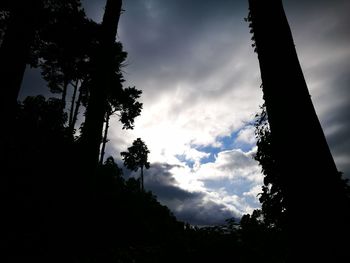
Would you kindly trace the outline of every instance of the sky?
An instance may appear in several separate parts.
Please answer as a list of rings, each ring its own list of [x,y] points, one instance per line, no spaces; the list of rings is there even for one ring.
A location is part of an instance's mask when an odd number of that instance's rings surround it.
[[[223,223],[225,219],[232,217],[238,218],[260,207],[258,198],[263,178],[257,163],[253,158],[256,149],[253,122],[262,102],[261,80],[257,56],[253,51],[248,25],[244,20],[248,12],[248,0],[123,0],[124,11],[120,19],[117,40],[121,42],[128,53],[127,66],[123,68],[126,86],[135,86],[142,91],[143,112],[136,120],[134,130],[123,130],[117,119],[112,119],[106,153],[115,157],[121,166],[120,152],[126,150],[138,136],[144,140],[150,150],[151,168],[145,172],[145,188],[152,191],[162,203],[168,206],[179,219],[197,225],[206,225]],[[350,19],[348,15],[350,4],[349,0],[320,1],[284,0],[284,4],[299,58],[312,99],[338,169],[350,179],[350,91]],[[85,0],[83,5],[89,17],[99,22],[103,14],[105,0]],[[26,72],[21,96],[30,95],[35,90],[30,83],[40,83],[36,70]],[[138,177],[138,172],[130,175]]]

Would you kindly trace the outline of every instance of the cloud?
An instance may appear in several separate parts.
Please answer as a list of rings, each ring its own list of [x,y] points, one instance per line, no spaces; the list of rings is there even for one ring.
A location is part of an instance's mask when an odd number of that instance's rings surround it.
[[[118,149],[122,145],[128,145],[134,138],[142,137],[150,147],[152,162],[164,162],[177,165],[168,170],[173,180],[153,187],[163,201],[167,203],[176,214],[192,222],[214,222],[218,218],[210,218],[213,214],[218,213],[222,219],[227,211],[240,216],[259,206],[257,195],[261,189],[262,179],[259,166],[252,158],[255,143],[254,128],[251,123],[262,102],[261,83],[257,57],[252,51],[248,26],[242,21],[247,12],[246,7],[234,1],[223,2],[213,8],[209,2],[184,1],[132,1],[125,5],[126,13],[122,16],[121,23],[120,38],[129,54],[129,66],[125,69],[128,82],[143,90],[144,109],[142,115],[136,122],[135,130],[129,133],[119,133],[119,126],[115,137],[123,136],[123,143],[116,143],[113,147]],[[335,37],[329,39],[330,32],[346,32],[342,20],[347,16],[337,16],[326,11],[329,4],[323,1],[304,6],[304,2],[293,3],[285,0],[287,15],[291,25],[299,56],[312,97],[317,111],[338,165],[344,170],[349,169],[349,145],[346,138],[350,125],[347,116],[349,109],[347,86],[349,73],[347,39],[345,33],[340,33],[342,40],[338,43]],[[230,138],[231,143],[223,142],[222,138]],[[216,148],[215,157],[212,151],[204,150]]]
[[[248,144],[249,145],[254,145],[256,144],[255,127],[251,125],[247,125],[247,126],[240,130],[236,139],[236,143]]]
[[[257,190],[261,189],[262,181],[262,176],[260,172],[260,168],[257,163],[253,159],[256,150],[255,148],[249,152],[244,152],[239,149],[230,150],[219,152],[217,156],[213,162],[209,162],[202,164],[196,169],[191,169],[185,162],[170,171],[177,182],[178,186],[190,192],[195,192],[203,194],[200,197],[203,201],[195,203],[200,207],[207,203],[216,203],[223,207],[225,211],[229,211],[237,217],[250,212],[254,209],[260,207],[257,197]],[[195,209],[194,204],[191,208]]]
[[[196,199],[198,200],[193,200],[194,202],[185,203],[184,205],[176,207],[175,213],[179,214],[183,221],[191,222],[192,224],[202,226],[209,225],[213,225],[224,224],[225,220],[231,218],[235,216],[231,211],[224,206],[211,201],[203,201],[203,199]],[[197,209],[193,209],[194,206]]]
[[[211,180],[228,179],[233,180],[243,178],[248,179],[252,181],[261,182],[260,175],[260,170],[253,158],[256,149],[249,152],[244,152],[239,149],[234,149],[220,152],[217,156],[214,162],[203,164],[197,172],[198,176],[203,180]]]
[[[172,168],[181,168],[181,166],[158,163],[152,164],[151,168],[145,172],[145,186],[146,190],[150,190],[157,195],[159,201],[169,207],[174,213],[178,219],[196,225],[208,225],[221,224],[227,219],[233,217],[238,217],[241,215],[221,202],[216,201],[211,195],[210,193],[203,191],[189,191],[182,188],[175,178],[172,173]]]
[[[204,165],[200,165],[198,171],[190,168],[186,163],[182,163],[171,165],[167,163],[155,163],[151,164],[151,169],[145,170],[144,177],[145,189],[153,192],[161,203],[168,206],[178,219],[196,225],[207,225],[222,224],[227,219],[232,217],[239,218],[244,214],[252,212],[254,209],[260,207],[256,196],[260,188],[261,180],[248,175],[257,171],[256,163],[250,162],[252,153],[245,153],[238,150],[232,150],[233,155],[229,155],[226,151],[218,155],[226,155],[225,158],[217,158],[214,164],[222,168],[218,168],[229,175],[225,178],[208,178],[200,174],[205,170],[210,171]],[[233,178],[230,177],[233,170],[245,170],[243,169],[252,171],[241,174]],[[126,177],[133,176],[138,177],[139,173],[132,172]]]
[[[247,1],[198,1],[135,0],[122,2],[125,10],[121,17],[118,35],[128,53],[128,66],[123,69],[128,84],[143,90],[142,100],[144,107],[142,115],[135,120],[135,130],[125,131],[114,117],[111,123],[107,153],[119,159],[121,151],[125,151],[137,137],[141,137],[151,150],[150,159],[152,167],[145,175],[145,187],[155,192],[163,203],[168,205],[180,219],[197,224],[208,224],[221,221],[226,217],[239,216],[259,206],[256,196],[262,183],[260,169],[252,158],[255,150],[252,121],[262,102],[262,93],[259,88],[261,81],[257,56],[252,50],[248,25],[242,20],[248,14]],[[350,178],[350,103],[349,80],[350,72],[350,24],[348,12],[350,3],[346,0],[326,1],[305,1],[285,0],[284,4],[302,67],[316,109],[338,168]],[[22,94],[44,93],[35,87],[45,87],[38,77],[38,70],[26,72]],[[100,22],[105,2],[101,0],[83,1],[90,17]]]
[[[338,169],[344,172],[346,177],[350,178],[350,147],[350,143],[348,135],[350,132],[350,120],[349,116],[350,108],[350,94],[349,89],[350,77],[350,50],[349,46],[350,38],[350,20],[347,11],[350,7],[349,1],[340,0],[331,2],[323,1],[312,3],[305,8],[304,3],[299,2],[288,5],[287,14],[292,28],[293,34],[299,57],[315,108],[319,118]]]

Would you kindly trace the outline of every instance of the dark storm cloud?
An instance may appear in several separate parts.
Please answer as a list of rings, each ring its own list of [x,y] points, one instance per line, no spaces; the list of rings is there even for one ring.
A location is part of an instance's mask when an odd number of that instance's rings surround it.
[[[191,193],[182,189],[175,185],[176,183],[170,170],[176,166],[163,163],[164,164],[158,163],[154,163],[149,170],[147,170],[145,178],[145,188],[155,193],[160,200],[164,202],[168,201],[177,200],[184,202],[189,199],[197,198],[201,194],[197,193]]]
[[[303,45],[312,44],[315,46],[322,45],[326,45],[330,48],[334,48],[342,44],[346,44],[348,46],[350,39],[350,18],[347,11],[350,9],[350,2],[346,0],[328,1],[309,1],[297,2],[290,0],[287,1],[283,1],[287,4],[284,5],[288,20],[291,26],[295,42],[299,42]]]
[[[186,200],[198,198],[201,194],[197,192],[192,193],[180,188],[181,187],[176,186],[176,182],[170,170],[175,167],[178,167],[175,165],[171,165],[164,163],[152,163],[150,168],[144,171],[144,183],[146,191],[152,191],[163,204],[167,204],[172,201],[181,202],[185,202]],[[140,171],[132,172],[124,168],[123,170],[125,179],[133,177],[138,178],[140,177]],[[118,166],[123,167],[122,162]]]
[[[225,223],[225,220],[236,216],[223,205],[218,204],[214,202],[208,202],[202,203],[198,200],[194,200],[194,202],[187,202],[180,212],[178,212],[178,216],[181,220],[185,222],[189,222],[194,225],[203,226],[212,225],[216,225]]]
[[[227,57],[223,50],[227,50],[228,46],[234,43],[224,43],[222,31],[227,35],[239,34],[235,32],[232,18],[237,14],[239,7],[236,1],[216,1],[159,1],[125,1],[124,7],[126,11],[121,18],[119,35],[129,53],[130,71],[137,71],[137,78],[144,78],[150,75],[167,81],[191,78],[199,80],[220,65]],[[243,23],[243,18],[241,14],[237,18]],[[208,58],[208,55],[214,56]]]
[[[325,62],[325,65],[320,65],[315,69],[313,69],[313,75],[310,76],[310,79],[314,79],[323,83],[319,91],[315,89],[315,93],[320,95],[315,98],[316,111],[318,109],[320,120],[333,155],[337,164],[338,169],[344,172],[344,175],[348,178],[350,178],[350,124],[350,52],[344,57],[332,62]]]
[[[226,219],[236,216],[222,204],[209,200],[205,200],[205,194],[201,192],[189,192],[179,187],[170,170],[176,166],[162,163],[153,163],[150,169],[145,171],[145,189],[153,192],[161,203],[168,206],[179,220],[195,225],[211,225],[224,223]]]
[[[333,114],[329,114],[324,120],[324,126],[329,128],[325,130],[328,141],[330,147],[334,157],[337,164],[337,168],[344,173],[344,176],[350,179],[350,112],[350,103],[349,105],[350,97],[349,91],[350,85],[350,71],[343,79],[339,78],[339,80],[334,82],[333,84],[343,88],[339,94],[339,98],[343,98],[339,102]],[[350,67],[350,62],[348,66]]]

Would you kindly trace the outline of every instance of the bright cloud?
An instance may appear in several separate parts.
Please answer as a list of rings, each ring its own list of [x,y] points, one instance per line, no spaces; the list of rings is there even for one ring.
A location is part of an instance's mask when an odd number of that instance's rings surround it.
[[[255,145],[256,144],[255,127],[250,125],[245,127],[243,128],[245,129],[240,130],[237,137],[236,142],[238,143],[242,143],[251,145]]]
[[[199,177],[204,180],[232,179],[240,178],[238,177],[252,178],[254,175],[256,164],[252,157],[252,153],[245,153],[238,149],[232,149],[234,150],[220,152],[216,158],[215,162],[207,163],[202,165],[200,170],[196,171]]]

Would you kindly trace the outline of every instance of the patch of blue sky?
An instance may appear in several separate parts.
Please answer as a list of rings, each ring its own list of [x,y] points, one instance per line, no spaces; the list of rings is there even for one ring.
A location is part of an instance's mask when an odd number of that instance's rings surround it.
[[[209,156],[202,159],[201,160],[201,164],[209,163],[211,162],[215,162],[215,158],[220,152],[235,149],[240,149],[244,152],[247,152],[251,150],[255,145],[248,143],[240,141],[236,141],[240,131],[244,129],[246,127],[243,127],[243,128],[230,134],[229,136],[218,137],[218,139],[217,140],[220,146],[216,147],[212,146],[198,146],[200,147],[193,146],[196,150],[210,154]],[[250,127],[250,124],[246,125]]]
[[[195,163],[193,160],[187,159],[185,154],[180,154],[182,155],[175,155],[176,158],[181,162],[186,164],[186,165],[192,169],[193,169],[193,167]]]
[[[241,130],[245,129],[247,127],[252,125],[252,123],[247,123],[243,128],[233,132],[228,136],[222,136],[217,138],[218,146],[214,146],[210,145],[204,146],[191,145],[191,147],[201,152],[210,153],[207,157],[202,158],[200,162],[202,164],[215,162],[216,157],[220,152],[235,149],[240,149],[244,152],[250,151],[255,145],[236,140]],[[186,159],[186,157],[183,153],[182,155],[176,155],[176,158],[180,161],[186,163],[191,169],[195,165],[193,160]]]
[[[242,141],[237,139],[239,136],[240,132],[241,132],[247,129],[254,127],[254,121],[250,121],[252,122],[247,122],[245,126],[244,126],[240,129],[234,132],[229,136],[219,137],[218,140],[221,145],[221,150],[225,150],[240,149],[244,152],[248,152],[255,146],[255,142],[254,144]]]
[[[238,135],[239,131],[235,131],[237,132],[234,132],[229,136],[218,137],[217,141],[219,146],[211,146],[213,145],[205,146],[197,146],[193,145],[193,147],[197,150],[202,152],[209,153],[210,155],[201,159],[201,164],[209,163],[211,162],[215,162],[215,159],[218,154],[223,151],[228,150],[232,150],[234,146],[234,143]]]
[[[247,152],[251,150],[252,150],[252,148],[256,145],[249,144],[251,143],[239,142],[235,141],[233,145],[233,148],[237,149],[241,149],[243,152]]]

